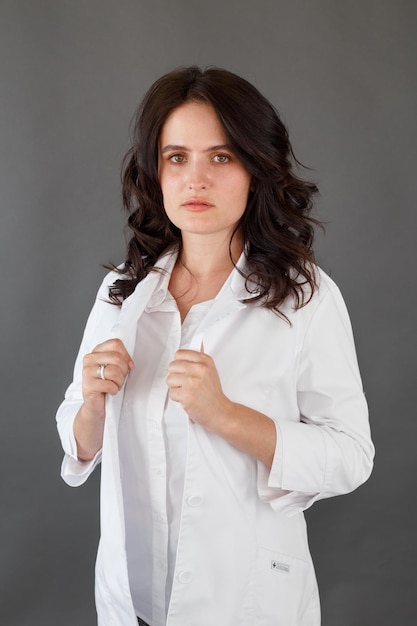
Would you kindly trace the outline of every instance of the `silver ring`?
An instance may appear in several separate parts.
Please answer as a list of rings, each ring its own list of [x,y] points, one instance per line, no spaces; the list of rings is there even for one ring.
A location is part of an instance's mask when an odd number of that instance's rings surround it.
[[[105,367],[108,365],[106,364],[101,364],[98,366],[97,373],[97,377],[103,380],[106,380],[106,378],[104,373]]]

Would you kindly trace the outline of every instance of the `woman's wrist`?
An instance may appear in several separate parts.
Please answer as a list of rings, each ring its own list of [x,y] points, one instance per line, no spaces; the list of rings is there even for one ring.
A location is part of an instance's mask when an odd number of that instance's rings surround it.
[[[89,411],[85,404],[83,404],[76,415],[73,426],[75,439],[77,444],[77,456],[80,461],[89,461],[93,459],[102,446],[104,426],[104,415],[102,415]]]
[[[273,420],[264,414],[241,404],[233,402],[226,398],[224,408],[210,430],[215,434],[223,438],[231,444],[254,457],[264,463],[267,467],[271,467],[275,452],[276,444],[276,428]]]

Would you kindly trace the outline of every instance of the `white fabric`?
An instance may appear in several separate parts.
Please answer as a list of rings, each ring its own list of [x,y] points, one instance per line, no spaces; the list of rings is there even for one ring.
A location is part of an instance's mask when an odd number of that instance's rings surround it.
[[[277,448],[271,470],[183,416],[187,429],[184,487],[176,564],[167,619],[160,596],[161,580],[165,581],[166,572],[152,571],[151,626],[209,625],[216,623],[225,626],[317,626],[320,622],[317,586],[308,546],[303,511],[316,500],[351,491],[367,479],[371,471],[374,452],[370,437],[366,403],[361,385],[349,319],[339,289],[323,272],[319,272],[320,288],[306,306],[294,313],[290,301],[284,309],[290,323],[260,306],[239,302],[247,296],[243,279],[236,269],[194,334],[191,347],[198,350],[203,340],[205,351],[214,358],[226,396],[266,414],[274,420],[277,430]],[[65,455],[61,474],[70,485],[81,485],[102,459],[101,498],[101,540],[96,569],[96,600],[99,626],[135,626],[136,618],[130,591],[125,547],[126,539],[122,485],[124,478],[119,443],[120,425],[123,421],[123,392],[107,399],[106,422],[102,452],[90,463],[78,462],[72,426],[75,415],[82,402],[81,383],[82,356],[110,336],[119,337],[134,355],[137,332],[147,305],[163,299],[162,274],[151,273],[119,309],[107,303],[108,286],[117,278],[113,273],[106,277],[88,321],[74,372],[74,379],[56,416]],[[149,481],[150,497],[157,502],[166,488],[166,455],[162,453],[144,458],[144,474],[137,479]],[[164,405],[166,393],[162,377],[156,376],[153,385],[154,399]],[[171,331],[166,344],[168,363],[181,339]],[[170,273],[176,256],[168,254],[158,263]],[[143,415],[148,437],[152,430],[152,414]],[[159,468],[164,476],[158,481],[152,472]],[[142,510],[142,515],[151,516],[151,510]],[[157,559],[153,543],[151,559]]]
[[[167,398],[167,387],[165,383],[168,364],[177,348],[190,348],[193,336],[200,322],[207,313],[213,301],[200,303],[192,307],[182,325],[176,303],[168,291],[169,274],[162,279],[161,292],[146,308],[137,327],[136,345],[133,359],[137,366],[130,374],[126,386],[119,429],[119,442],[126,535],[126,548],[130,586],[136,614],[148,623],[152,621],[152,609],[162,615],[167,609],[173,580],[175,560],[180,526],[187,445],[188,420],[183,411],[178,411],[178,405]]]

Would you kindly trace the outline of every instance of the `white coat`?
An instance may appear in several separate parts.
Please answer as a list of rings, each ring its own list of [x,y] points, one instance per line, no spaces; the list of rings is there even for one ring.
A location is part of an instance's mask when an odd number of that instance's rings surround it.
[[[374,450],[371,442],[367,411],[359,373],[349,318],[338,288],[329,277],[319,270],[320,287],[307,305],[294,312],[289,302],[283,309],[290,323],[261,306],[239,302],[248,296],[243,279],[235,269],[228,288],[223,289],[195,336],[195,350],[204,342],[205,352],[213,357],[226,396],[272,417],[277,428],[277,448],[271,469],[195,424],[189,423],[183,506],[175,574],[167,619],[156,616],[152,626],[308,626],[320,625],[319,596],[308,544],[303,511],[319,499],[350,492],[366,480],[371,472]],[[160,274],[150,273],[120,308],[108,303],[108,287],[118,277],[112,273],[105,278],[88,321],[74,371],[74,379],[57,414],[58,427],[65,454],[61,476],[72,486],[82,484],[101,460],[101,538],[96,567],[96,602],[99,626],[137,626],[130,592],[124,541],[125,532],[117,432],[124,392],[107,398],[103,449],[91,463],[78,462],[72,425],[82,401],[81,376],[83,355],[111,336],[121,338],[130,354],[134,352],[137,322],[159,284]],[[170,253],[160,260],[160,267],[172,267],[173,257]]]

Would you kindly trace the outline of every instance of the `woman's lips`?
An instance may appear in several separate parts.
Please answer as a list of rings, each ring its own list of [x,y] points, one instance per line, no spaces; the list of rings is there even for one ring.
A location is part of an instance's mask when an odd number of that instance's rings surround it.
[[[206,210],[214,206],[214,205],[207,201],[201,198],[191,198],[183,203],[182,206],[188,210],[197,212]]]

